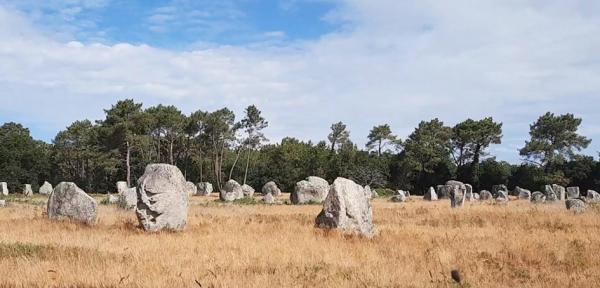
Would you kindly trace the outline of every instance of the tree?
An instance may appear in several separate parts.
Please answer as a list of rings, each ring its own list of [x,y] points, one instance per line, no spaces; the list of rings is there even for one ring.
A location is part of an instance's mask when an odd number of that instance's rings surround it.
[[[261,116],[261,112],[256,106],[252,105],[247,107],[245,111],[246,113],[245,118],[241,120],[241,127],[245,129],[246,135],[247,136],[244,142],[244,146],[246,147],[247,151],[247,158],[243,182],[243,184],[246,184],[248,170],[250,162],[250,158],[252,151],[258,148],[261,144],[267,140],[262,131],[264,128],[268,127],[268,122]]]
[[[225,153],[226,149],[230,146],[231,142],[235,139],[235,132],[234,128],[235,122],[235,114],[230,110],[226,108],[222,108],[206,115],[206,121],[204,129],[206,140],[212,155],[213,169],[216,183],[219,190],[222,188],[222,171]]]
[[[331,125],[331,132],[328,136],[328,139],[331,144],[331,148],[330,151],[332,155],[334,153],[336,148],[341,146],[347,142],[349,141],[350,132],[346,130],[346,125],[341,122],[338,122]]]
[[[582,121],[580,118],[575,118],[573,114],[567,114],[556,116],[552,113],[548,112],[531,125],[529,134],[531,138],[520,151],[520,155],[525,157],[526,161],[536,164],[545,168],[545,172],[551,172],[551,166],[561,163],[569,159],[573,159],[577,151],[587,148],[591,141],[585,137],[578,134],[577,131]]]
[[[442,163],[449,160],[450,154],[450,140],[452,133],[451,128],[444,126],[443,122],[436,119],[427,122],[421,121],[415,130],[404,143],[404,152],[407,169],[416,170],[418,174],[417,185],[419,189],[424,189],[425,173],[433,173],[436,168]]]
[[[452,129],[452,148],[455,161],[459,174],[462,172],[464,167],[468,167],[470,171],[465,179],[460,179],[470,182],[477,188],[479,187],[479,166],[480,158],[485,156],[485,149],[492,144],[500,144],[502,136],[502,123],[495,123],[492,118],[488,117],[477,121],[469,119],[458,124]]]
[[[382,155],[382,150],[389,144],[394,144],[399,145],[400,141],[396,137],[396,136],[392,134],[389,124],[385,124],[373,127],[368,136],[369,141],[367,142],[366,147],[370,150],[377,149],[377,155],[380,156]]]
[[[174,106],[164,106],[160,104],[157,106],[148,108],[146,111],[150,118],[150,130],[155,137],[157,142],[157,161],[161,162],[163,158],[161,156],[162,151],[161,148],[161,143],[164,139],[167,143],[167,154],[170,164],[174,165],[176,161],[174,151],[177,141],[181,140],[186,119],[185,115],[182,114],[181,111]]]

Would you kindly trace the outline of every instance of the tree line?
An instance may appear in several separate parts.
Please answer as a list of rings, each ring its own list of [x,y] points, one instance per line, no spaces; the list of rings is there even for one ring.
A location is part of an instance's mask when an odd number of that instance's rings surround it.
[[[439,118],[421,122],[405,140],[395,136],[387,123],[373,127],[368,135],[364,150],[351,141],[349,128],[342,122],[332,124],[327,140],[315,142],[286,137],[279,143],[270,144],[262,131],[270,125],[255,105],[247,106],[242,118],[237,121],[234,112],[226,108],[210,112],[201,110],[185,115],[177,107],[160,105],[146,108],[129,98],[118,102],[106,110],[104,119],[96,121],[84,120],[76,121],[57,134],[51,144],[33,139],[28,129],[17,123],[6,123],[0,127],[0,181],[8,182],[11,191],[20,191],[23,184],[31,183],[35,188],[46,180],[56,184],[61,181],[72,181],[89,192],[114,192],[114,182],[125,180],[132,186],[149,163],[168,163],[178,166],[190,182],[212,182],[218,191],[229,178],[260,189],[264,183],[273,180],[285,191],[292,191],[296,182],[310,175],[322,177],[331,182],[337,177],[345,177],[375,188],[405,189],[419,195],[428,188],[452,179],[470,183],[477,189],[489,189],[496,184],[539,190],[547,183],[579,186],[583,189],[594,189],[600,185],[600,163],[592,157],[578,154],[592,142],[577,132],[582,120],[571,114],[558,115],[548,112],[537,119],[530,127],[530,137],[519,152],[524,161],[518,165],[496,160],[487,150],[492,145],[500,145],[502,140],[502,125],[490,117],[478,120],[468,119],[449,128]]]

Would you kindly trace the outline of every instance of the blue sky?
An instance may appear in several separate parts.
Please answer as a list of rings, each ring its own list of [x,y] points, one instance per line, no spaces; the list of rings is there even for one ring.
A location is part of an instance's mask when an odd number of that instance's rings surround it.
[[[490,116],[504,124],[503,144],[491,147],[490,152],[503,160],[519,162],[518,150],[528,138],[529,125],[545,112],[572,113],[584,119],[580,132],[594,140],[585,154],[597,156],[600,149],[600,20],[600,2],[544,0],[515,1],[359,0],[222,0],[127,1],[123,0],[0,0],[0,122],[17,121],[29,127],[36,138],[50,141],[58,132],[77,119],[102,119],[104,110],[119,99],[132,98],[148,106],[160,103],[179,106],[185,113],[229,107],[240,115],[247,105],[256,104],[271,123],[265,134],[273,141],[289,136],[316,141],[326,139],[331,123],[342,121],[348,125],[353,142],[363,146],[369,131],[374,125],[388,123],[400,138],[405,139],[421,121],[439,118],[449,126],[468,118],[479,119]]]

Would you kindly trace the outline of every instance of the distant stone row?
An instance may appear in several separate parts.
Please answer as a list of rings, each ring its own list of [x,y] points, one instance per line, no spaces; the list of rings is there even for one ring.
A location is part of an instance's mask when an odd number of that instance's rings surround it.
[[[39,189],[39,193],[42,194],[49,195],[53,190],[52,185],[48,182],[46,181]],[[33,196],[33,192],[31,184],[25,184],[23,187],[22,194],[28,197]],[[5,196],[9,195],[9,190],[6,182],[0,182],[0,194]]]

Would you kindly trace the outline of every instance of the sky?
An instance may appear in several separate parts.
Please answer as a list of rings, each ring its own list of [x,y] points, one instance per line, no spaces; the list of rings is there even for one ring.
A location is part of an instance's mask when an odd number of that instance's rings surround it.
[[[156,104],[175,105],[185,113],[229,107],[240,117],[245,107],[255,103],[270,123],[264,134],[274,143],[287,136],[316,141],[325,140],[331,124],[341,120],[348,125],[352,141],[364,147],[369,130],[376,125],[388,123],[401,139],[405,139],[421,121],[438,118],[451,126],[468,118],[479,119],[490,116],[503,124],[503,144],[492,146],[488,151],[499,159],[515,163],[521,161],[518,151],[528,138],[529,125],[547,111],[558,114],[572,113],[584,120],[579,132],[593,140],[585,154],[597,156],[600,149],[600,1],[508,0],[504,1],[370,0],[156,0],[0,0],[0,122],[19,122],[29,128],[35,138],[50,142],[58,132],[78,119],[102,119],[103,111],[120,99],[132,98],[148,107]]]

